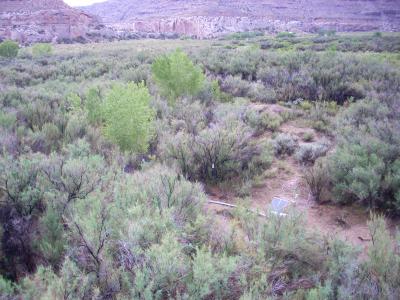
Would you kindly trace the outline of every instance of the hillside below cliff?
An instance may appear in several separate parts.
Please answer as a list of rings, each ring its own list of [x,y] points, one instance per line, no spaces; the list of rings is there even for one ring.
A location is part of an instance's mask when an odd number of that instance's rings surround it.
[[[211,37],[233,32],[261,29],[269,32],[292,31],[315,32],[322,28],[340,31],[400,31],[400,2],[396,0],[334,0],[330,1],[322,0],[232,0],[162,0],[158,1],[146,0],[110,0],[104,2],[80,8],[88,13],[99,16],[104,22],[118,29],[136,32],[163,33],[174,33],[199,37]]]
[[[187,36],[199,38],[210,38],[236,32],[261,30],[270,34],[283,31],[304,32],[316,32],[323,28],[340,32],[355,31],[400,31],[400,0],[232,0],[161,0],[157,1],[147,0],[111,0],[80,8],[72,8],[60,0],[0,0],[0,39],[13,39],[22,44],[29,44],[37,42],[56,42],[67,43],[76,41],[80,42],[149,37],[166,37]]]

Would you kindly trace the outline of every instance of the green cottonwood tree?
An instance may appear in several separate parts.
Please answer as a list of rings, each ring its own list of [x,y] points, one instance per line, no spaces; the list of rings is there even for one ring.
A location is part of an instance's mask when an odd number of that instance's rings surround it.
[[[168,55],[161,56],[154,61],[152,68],[153,77],[160,90],[161,94],[169,99],[170,103],[173,103],[178,97],[190,95],[194,95],[199,92],[203,85],[205,77],[200,67],[195,65],[184,52],[180,50],[176,50],[176,51]]]
[[[142,83],[137,84],[131,83],[124,85],[120,84],[113,86],[106,98],[103,107],[103,114],[105,122],[104,131],[107,138],[118,145],[123,151],[143,152],[147,151],[150,139],[152,138],[154,126],[153,128],[154,110],[149,106],[150,99],[150,95],[147,87]]]
[[[3,41],[5,42],[0,43],[0,57],[11,58],[16,57],[18,54],[19,47],[17,43],[13,41],[9,40]]]

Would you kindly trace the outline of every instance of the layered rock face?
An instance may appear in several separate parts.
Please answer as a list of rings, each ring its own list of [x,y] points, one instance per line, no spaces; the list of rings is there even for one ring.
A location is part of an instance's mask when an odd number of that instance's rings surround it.
[[[159,33],[174,33],[199,37],[211,37],[232,32],[261,29],[270,32],[275,32],[287,30],[296,31],[312,32],[322,28],[340,31],[400,31],[400,0],[260,0],[111,0],[104,2],[81,8],[87,12],[100,16],[104,22],[116,28],[136,32]]]
[[[24,44],[36,42],[69,41],[84,39],[92,26],[96,26],[98,22],[95,18],[86,13],[68,6],[61,0],[0,0],[0,38],[5,39],[12,39]]]

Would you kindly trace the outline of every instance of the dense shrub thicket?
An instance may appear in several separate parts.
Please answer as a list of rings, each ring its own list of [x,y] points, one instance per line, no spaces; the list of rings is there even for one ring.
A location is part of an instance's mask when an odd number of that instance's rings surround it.
[[[215,107],[213,111],[214,116],[210,116],[206,108],[197,102],[191,104],[184,101],[176,103],[181,107],[169,116],[171,124],[170,131],[165,130],[165,123],[161,125],[163,129],[159,134],[160,138],[160,153],[163,160],[177,165],[184,175],[191,180],[198,180],[214,182],[219,182],[240,177],[245,180],[253,177],[269,166],[272,160],[270,147],[267,143],[255,142],[252,138],[257,131],[247,123],[247,116],[249,112],[244,104],[238,103],[220,104]]]
[[[338,121],[339,131],[339,144],[335,154],[331,158],[332,181],[334,185],[334,191],[337,195],[338,201],[346,203],[358,201],[366,205],[371,209],[382,208],[395,213],[400,213],[400,180],[400,108],[397,101],[380,102],[375,100],[370,100],[357,103],[353,105],[341,115]]]
[[[207,41],[170,41],[159,46],[156,41],[99,45],[92,49],[87,46],[54,47],[52,53],[33,55],[22,53],[13,60],[3,59],[0,64],[0,299],[337,299],[395,299],[400,292],[400,252],[386,227],[383,218],[373,215],[369,224],[372,243],[368,251],[360,260],[359,250],[342,241],[321,236],[306,227],[304,216],[293,210],[284,219],[272,214],[262,219],[243,206],[231,211],[229,224],[221,224],[204,206],[208,199],[202,185],[219,184],[244,190],[264,174],[275,159],[292,159],[307,169],[306,180],[315,199],[320,202],[325,192],[334,195],[334,200],[344,203],[356,202],[395,213],[400,211],[399,72],[394,58],[392,63],[385,61],[386,54],[344,53],[330,50],[321,52],[265,51],[247,43],[230,48],[229,38],[216,48]],[[336,141],[321,140],[318,131],[302,138],[280,133],[281,124],[299,116],[319,131],[335,135]],[[273,111],[265,111],[265,103],[281,102]],[[277,38],[284,44],[297,37],[281,35]],[[260,38],[258,33],[234,38]]]
[[[35,44],[32,48],[32,55],[36,57],[46,56],[51,55],[53,50],[51,44],[45,43],[37,43],[39,44]]]
[[[271,102],[282,101],[294,101],[298,99],[317,101],[323,101],[332,100],[340,104],[352,99],[356,100],[368,97],[372,94],[379,92],[384,98],[399,92],[399,71],[388,63],[384,63],[381,59],[373,55],[360,53],[356,54],[350,54],[338,52],[328,52],[318,53],[310,51],[300,52],[289,51],[285,52],[272,52],[249,48],[241,49],[233,50],[226,49],[210,50],[205,50],[199,59],[204,63],[205,68],[217,76],[222,83],[223,90],[240,97],[246,96],[259,101]],[[388,89],[382,89],[383,85]]]

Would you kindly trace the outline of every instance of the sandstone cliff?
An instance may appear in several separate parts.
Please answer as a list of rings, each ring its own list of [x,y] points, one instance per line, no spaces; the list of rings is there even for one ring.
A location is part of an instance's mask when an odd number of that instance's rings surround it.
[[[337,31],[370,31],[374,30],[387,31],[400,31],[400,0],[260,0],[112,0],[81,8],[87,12],[100,16],[104,22],[116,28],[128,30],[133,32],[162,33],[173,33],[203,37],[210,37],[232,32],[260,29],[271,32],[287,30],[312,32],[320,28],[333,29]]]
[[[85,39],[90,27],[97,25],[97,20],[85,12],[69,7],[61,0],[0,0],[0,38],[5,39],[12,39],[23,43],[61,41],[70,41],[80,39]]]

